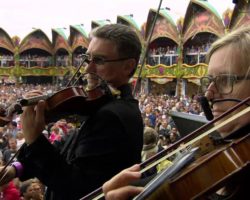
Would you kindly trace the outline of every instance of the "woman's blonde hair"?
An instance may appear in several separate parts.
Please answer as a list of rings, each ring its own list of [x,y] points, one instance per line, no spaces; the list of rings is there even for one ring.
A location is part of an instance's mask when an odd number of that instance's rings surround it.
[[[157,144],[158,140],[158,134],[156,130],[150,127],[146,127],[144,128],[143,141],[144,145],[153,145],[155,146]]]
[[[248,76],[250,71],[250,26],[244,26],[246,27],[241,27],[231,32],[214,42],[211,46],[206,56],[206,61],[208,64],[211,58],[211,57],[215,51],[222,48],[227,46],[231,46],[231,51],[232,55],[230,57],[225,59],[230,59],[230,61],[234,61],[231,59],[238,59],[240,66],[236,67],[240,67],[242,72],[244,72],[244,75]],[[238,52],[239,57],[235,56],[236,52]]]

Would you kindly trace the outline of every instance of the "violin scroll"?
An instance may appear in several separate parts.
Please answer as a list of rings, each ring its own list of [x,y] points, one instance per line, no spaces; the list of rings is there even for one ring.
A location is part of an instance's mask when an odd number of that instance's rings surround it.
[[[19,103],[14,103],[16,104],[12,104],[8,109],[5,109],[1,107],[0,110],[0,127],[7,125],[8,123],[12,121],[14,115],[15,116],[17,114],[21,114],[23,112],[22,107]]]

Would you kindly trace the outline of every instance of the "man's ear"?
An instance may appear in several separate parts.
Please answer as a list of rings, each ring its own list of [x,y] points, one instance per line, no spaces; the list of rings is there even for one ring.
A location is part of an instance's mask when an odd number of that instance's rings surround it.
[[[133,58],[129,59],[128,59],[125,64],[125,72],[127,76],[131,76],[130,75],[132,72],[136,67],[136,60]]]

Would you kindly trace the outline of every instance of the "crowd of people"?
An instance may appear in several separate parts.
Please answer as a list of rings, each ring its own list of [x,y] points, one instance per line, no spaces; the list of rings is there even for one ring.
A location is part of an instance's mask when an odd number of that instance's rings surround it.
[[[0,106],[4,108],[7,108],[12,104],[23,98],[25,93],[32,90],[40,90],[46,94],[49,94],[59,90],[58,86],[50,84],[43,84],[45,85],[39,84],[18,84],[20,83],[14,84],[16,83],[12,81],[10,82],[3,79],[1,83],[0,84],[0,96],[1,94],[0,101]]]
[[[29,68],[32,67],[48,67],[52,66],[53,61],[52,56],[46,56],[34,54],[35,55],[27,54],[25,55],[21,55],[19,60],[20,64],[20,66]]]
[[[148,59],[147,61],[149,65],[153,66],[159,64],[163,64],[169,66],[177,63],[178,54],[177,47],[178,46],[169,47],[171,46],[167,46],[165,47],[151,48],[149,51]],[[205,56],[211,45],[211,42],[207,42],[207,43],[200,46],[192,45],[189,47],[185,47],[184,50],[184,59],[183,61],[185,64],[194,65],[198,63],[205,63]]]
[[[32,67],[50,67],[54,65],[55,66],[62,67],[66,67],[70,65],[69,59],[69,55],[56,55],[55,58],[55,62],[54,64],[52,56],[42,55],[32,54],[34,55],[28,54],[23,54],[25,55],[20,55],[19,61],[19,65],[23,67],[31,68]],[[0,67],[11,67],[15,66],[14,55],[0,54]],[[73,66],[79,66],[80,63],[81,65],[81,58],[78,54],[74,54],[73,59]]]
[[[11,165],[6,168],[0,178],[0,199],[79,199],[102,185],[106,200],[119,199],[128,199],[144,191],[143,184],[138,187],[129,185],[142,177],[139,164],[177,142],[181,136],[170,115],[171,111],[187,113],[191,115],[204,115],[197,96],[189,97],[185,96],[177,97],[166,95],[137,94],[136,98],[132,96],[132,91],[128,80],[133,76],[141,54],[141,45],[140,40],[135,32],[127,26],[119,24],[103,26],[92,31],[89,47],[87,51],[86,66],[88,91],[95,90],[100,83],[100,88],[105,94],[102,102],[91,107],[93,111],[76,122],[68,121],[65,117],[50,123],[45,123],[46,102],[42,100],[23,108],[23,113],[18,115],[5,126],[0,128],[0,157],[2,166],[11,161]],[[207,54],[208,68],[208,75],[200,80],[207,100],[211,102],[214,117],[217,117],[250,95],[249,90],[244,90],[250,79],[249,71],[250,61],[248,57],[250,50],[250,28],[244,28],[231,33],[213,44]],[[1,107],[6,108],[21,98],[31,98],[45,93],[49,94],[61,88],[50,85],[3,84],[1,86]],[[226,125],[218,130],[224,142],[230,142],[249,133],[249,113],[235,121]],[[242,183],[235,185],[228,185],[209,196],[209,199],[237,199],[241,199],[246,196],[249,183],[249,173],[246,173]],[[174,156],[157,166],[150,174],[155,174],[174,164]],[[10,160],[18,150],[18,155],[14,160]],[[109,84],[103,86],[103,79]],[[237,54],[236,58],[232,55]]]
[[[159,64],[164,64],[168,66],[174,64],[176,64],[177,60],[177,55],[178,57],[177,51],[177,47],[176,45],[174,46],[165,46],[153,48],[150,48],[149,51],[147,63],[152,66]]]
[[[25,142],[25,140],[21,125],[19,120],[19,116],[18,116],[5,126],[0,128],[0,162],[2,166],[6,165],[12,158],[15,154],[22,146]],[[37,179],[32,178],[24,181],[20,181],[17,177],[16,179],[8,184],[6,184],[0,187],[1,194],[0,195],[0,199],[9,200],[26,199],[24,200],[33,199],[42,200],[44,196],[45,190],[45,186]],[[53,145],[58,146],[62,143],[77,129],[76,124],[69,122],[64,119],[57,120],[59,121],[49,123],[43,131],[43,134]],[[18,158],[14,157],[14,159],[10,162],[16,162]]]

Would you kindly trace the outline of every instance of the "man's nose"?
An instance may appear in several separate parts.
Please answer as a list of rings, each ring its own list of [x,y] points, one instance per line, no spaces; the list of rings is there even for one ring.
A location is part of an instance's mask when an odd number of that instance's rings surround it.
[[[208,100],[213,99],[215,94],[217,91],[216,86],[215,88],[215,83],[213,82],[211,82],[207,89],[205,93],[205,95]]]
[[[93,62],[89,62],[86,66],[85,68],[85,72],[90,73],[91,72],[95,72],[95,64]]]

